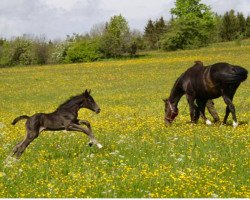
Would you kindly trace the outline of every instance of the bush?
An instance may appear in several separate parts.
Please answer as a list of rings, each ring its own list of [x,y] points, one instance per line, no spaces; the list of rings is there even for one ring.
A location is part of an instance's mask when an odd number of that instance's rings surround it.
[[[6,66],[21,65],[28,65],[32,63],[33,57],[33,49],[32,51],[33,46],[32,42],[30,40],[23,38],[19,37],[14,40],[10,41],[5,41],[2,47],[2,55],[0,61],[0,65],[6,67]]]
[[[99,50],[99,40],[95,39],[85,39],[81,41],[76,41],[71,43],[68,48],[66,52],[65,62],[70,63],[82,62],[86,62],[95,61],[101,58],[102,56]]]

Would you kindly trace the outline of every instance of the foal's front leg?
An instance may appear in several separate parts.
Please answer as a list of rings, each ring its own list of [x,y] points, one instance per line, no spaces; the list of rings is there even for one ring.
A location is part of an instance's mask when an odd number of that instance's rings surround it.
[[[89,121],[85,120],[78,120],[79,125],[80,124],[84,124],[85,125],[90,129],[91,129],[91,126]]]
[[[88,128],[85,128],[79,125],[80,124],[71,123],[67,126],[66,130],[68,130],[83,132],[89,136],[90,140],[90,141],[89,145],[92,146],[94,144],[96,144],[98,148],[102,148],[103,147],[95,138],[93,132],[92,134],[92,130],[90,125],[90,123]],[[78,123],[80,123],[81,120],[80,119]]]

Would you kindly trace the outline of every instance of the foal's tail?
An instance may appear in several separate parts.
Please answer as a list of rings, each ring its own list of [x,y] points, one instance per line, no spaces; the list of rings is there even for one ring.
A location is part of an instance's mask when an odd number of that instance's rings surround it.
[[[14,125],[20,120],[25,119],[29,119],[30,117],[26,115],[21,115],[23,116],[20,116],[14,119],[12,123],[10,124]]]

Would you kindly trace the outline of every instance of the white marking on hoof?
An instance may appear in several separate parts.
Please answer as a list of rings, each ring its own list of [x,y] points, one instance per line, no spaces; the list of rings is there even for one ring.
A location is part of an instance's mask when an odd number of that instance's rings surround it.
[[[207,125],[211,125],[213,123],[211,121],[207,119],[206,122]]]
[[[99,149],[103,147],[99,142],[97,145],[97,146]]]
[[[238,125],[238,122],[233,121],[233,126],[235,129]]]

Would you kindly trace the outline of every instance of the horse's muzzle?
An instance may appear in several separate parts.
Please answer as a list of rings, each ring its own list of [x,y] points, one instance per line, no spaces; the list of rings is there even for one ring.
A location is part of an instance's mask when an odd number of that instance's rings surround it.
[[[165,126],[167,127],[171,125],[172,121],[168,119],[165,118],[164,120],[165,122]]]
[[[99,108],[94,111],[98,114],[99,112],[100,114],[101,109]]]

